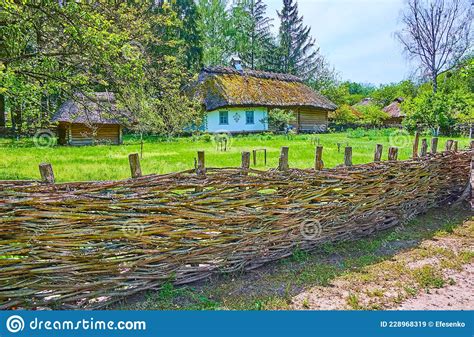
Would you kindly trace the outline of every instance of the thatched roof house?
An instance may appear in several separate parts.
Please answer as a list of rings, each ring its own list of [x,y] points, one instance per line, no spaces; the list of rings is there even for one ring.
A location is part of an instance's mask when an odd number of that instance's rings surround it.
[[[268,130],[268,110],[275,108],[291,110],[295,113],[294,127],[300,131],[317,131],[326,127],[328,111],[336,110],[336,105],[323,96],[304,84],[300,78],[292,75],[242,69],[238,67],[209,67],[202,70],[194,87],[193,92],[201,102],[206,112],[205,129],[212,132],[224,129],[231,132],[247,132]]]
[[[390,125],[400,125],[404,119],[405,115],[401,109],[401,104],[404,100],[402,97],[398,97],[390,104],[384,108],[382,110],[388,114],[391,117],[386,120],[385,119],[385,124]]]
[[[63,103],[51,121],[58,123],[58,133],[59,143],[63,145],[89,145],[97,143],[103,143],[120,144],[122,141],[122,126],[120,121],[129,116],[127,112],[123,110],[119,110],[116,105],[116,100],[113,93],[103,92],[98,92],[91,94],[76,94],[70,99]]]

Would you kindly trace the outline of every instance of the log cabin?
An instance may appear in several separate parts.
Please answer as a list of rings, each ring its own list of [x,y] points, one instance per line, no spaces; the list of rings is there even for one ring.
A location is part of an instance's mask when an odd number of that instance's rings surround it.
[[[92,94],[75,94],[73,97],[62,104],[57,112],[53,117],[52,122],[58,123],[57,131],[58,135],[58,143],[61,145],[70,145],[75,146],[101,144],[122,144],[122,122],[128,115],[126,112],[117,108],[115,97],[113,93],[105,92],[97,92]]]
[[[299,132],[326,132],[328,123],[328,112],[334,110],[338,107],[325,97],[309,87],[299,78],[293,75],[260,71],[244,69],[239,62],[234,62],[233,67],[206,67],[201,71],[192,91],[196,98],[200,101],[205,112],[205,116],[201,130],[209,132],[222,132],[241,133],[266,131],[273,128],[268,123],[269,110],[277,108],[292,111],[295,117],[292,123],[292,127]]]

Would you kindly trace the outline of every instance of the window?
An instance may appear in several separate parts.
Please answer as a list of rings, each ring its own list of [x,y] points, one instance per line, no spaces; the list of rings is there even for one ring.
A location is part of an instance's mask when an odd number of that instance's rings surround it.
[[[246,124],[254,124],[254,111],[246,111]]]
[[[220,111],[219,114],[219,124],[222,125],[227,125],[229,124],[228,115],[228,111]]]

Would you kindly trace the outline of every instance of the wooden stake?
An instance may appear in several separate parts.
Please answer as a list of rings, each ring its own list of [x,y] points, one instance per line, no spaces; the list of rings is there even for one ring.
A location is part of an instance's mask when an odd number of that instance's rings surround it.
[[[131,172],[131,177],[133,178],[137,178],[142,176],[142,173],[139,158],[139,153],[129,154],[129,161]]]
[[[257,164],[257,157],[256,159],[257,155],[257,151],[255,150],[251,151],[253,152],[253,163],[255,167]]]
[[[421,152],[421,157],[425,157],[427,155],[428,147],[427,139],[422,139]]]
[[[48,163],[42,163],[39,165],[39,169],[41,176],[41,178],[42,182],[52,184],[56,183],[55,182],[54,171],[53,173],[52,165]]]
[[[380,162],[382,157],[383,147],[383,145],[381,144],[377,144],[376,147],[374,157],[374,162]]]
[[[431,139],[431,152],[432,154],[436,154],[437,152],[438,143],[438,139],[439,138],[435,137]]]
[[[321,170],[324,168],[324,164],[322,160],[322,156],[323,148],[322,146],[317,146],[316,150],[315,163],[315,170]]]
[[[248,173],[250,166],[250,152],[242,152],[242,162],[241,166],[242,170],[242,175],[248,175]]]
[[[279,160],[279,170],[282,171],[286,171],[289,169],[288,158],[289,148],[287,147],[282,147],[281,150],[281,152]]]
[[[445,150],[447,151],[451,151],[452,149],[453,144],[453,140],[447,140],[446,143]]]
[[[205,164],[205,152],[203,151],[198,151],[198,156],[197,169],[196,171],[197,175],[205,175],[206,171]]]
[[[458,151],[458,141],[454,141],[453,146],[454,144],[453,149],[453,151],[456,152]]]
[[[398,148],[396,147],[390,147],[389,149],[388,156],[388,160],[391,161],[396,161],[398,157]]]
[[[352,166],[352,147],[346,147],[345,150],[344,161],[344,165],[348,167]]]
[[[415,158],[413,159],[418,158],[419,139],[419,132],[416,132],[413,146],[413,150],[412,157]]]

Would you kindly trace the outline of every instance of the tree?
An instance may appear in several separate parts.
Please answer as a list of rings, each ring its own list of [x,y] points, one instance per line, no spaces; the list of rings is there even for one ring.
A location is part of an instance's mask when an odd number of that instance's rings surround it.
[[[273,46],[273,38],[271,34],[271,21],[273,20],[266,16],[266,11],[267,7],[262,0],[238,0],[232,10],[232,25],[235,37],[235,42],[234,51],[239,54],[246,66],[252,69],[265,69],[269,67],[269,60],[270,51]]]
[[[353,108],[347,104],[343,104],[343,105],[333,112],[330,113],[329,117],[337,124],[343,125],[356,123],[358,120],[358,118],[354,112]]]
[[[194,0],[176,0],[173,7],[182,23],[181,27],[177,30],[179,39],[181,39],[183,43],[185,64],[188,70],[192,71],[196,71],[201,67],[203,58],[202,37],[199,28],[200,15],[196,4]]]
[[[370,104],[368,105],[363,106],[359,106],[358,105],[357,110],[362,113],[362,118],[361,122],[364,124],[374,126],[381,126],[383,123],[383,121],[389,118],[389,115],[374,104]]]
[[[468,1],[462,0],[432,0],[428,2],[424,0],[407,0],[407,7],[403,13],[402,20],[405,26],[403,30],[397,33],[398,38],[408,55],[412,58],[418,59],[424,72],[431,79],[433,92],[436,92],[438,88],[438,75],[443,71],[456,64],[468,49],[472,47],[470,33],[473,17],[471,7]]]
[[[278,14],[281,22],[279,34],[279,59],[279,71],[299,76],[305,79],[311,78],[318,64],[319,54],[319,48],[315,48],[315,42],[310,33],[310,27],[303,25],[303,17],[299,15],[297,3],[292,0],[283,0],[283,9]]]
[[[232,45],[231,22],[229,15],[226,9],[227,5],[227,0],[198,0],[198,9],[200,17],[198,24],[198,28],[202,35],[203,59],[203,63],[208,66],[212,66],[225,64],[233,53],[231,45]]]
[[[76,93],[88,94],[94,91],[115,92],[120,104],[130,109],[134,118],[128,126],[132,128],[146,129],[153,132],[170,133],[182,130],[186,118],[196,116],[196,112],[191,108],[192,104],[181,92],[181,88],[188,80],[183,69],[183,43],[175,33],[183,25],[169,4],[154,5],[138,0],[129,0],[82,2],[70,1],[64,2],[46,1],[39,5],[33,1],[16,2],[0,0],[1,8],[0,19],[3,24],[0,28],[0,94],[7,96],[15,129],[20,132],[22,126],[34,127],[46,125],[59,104]]]

